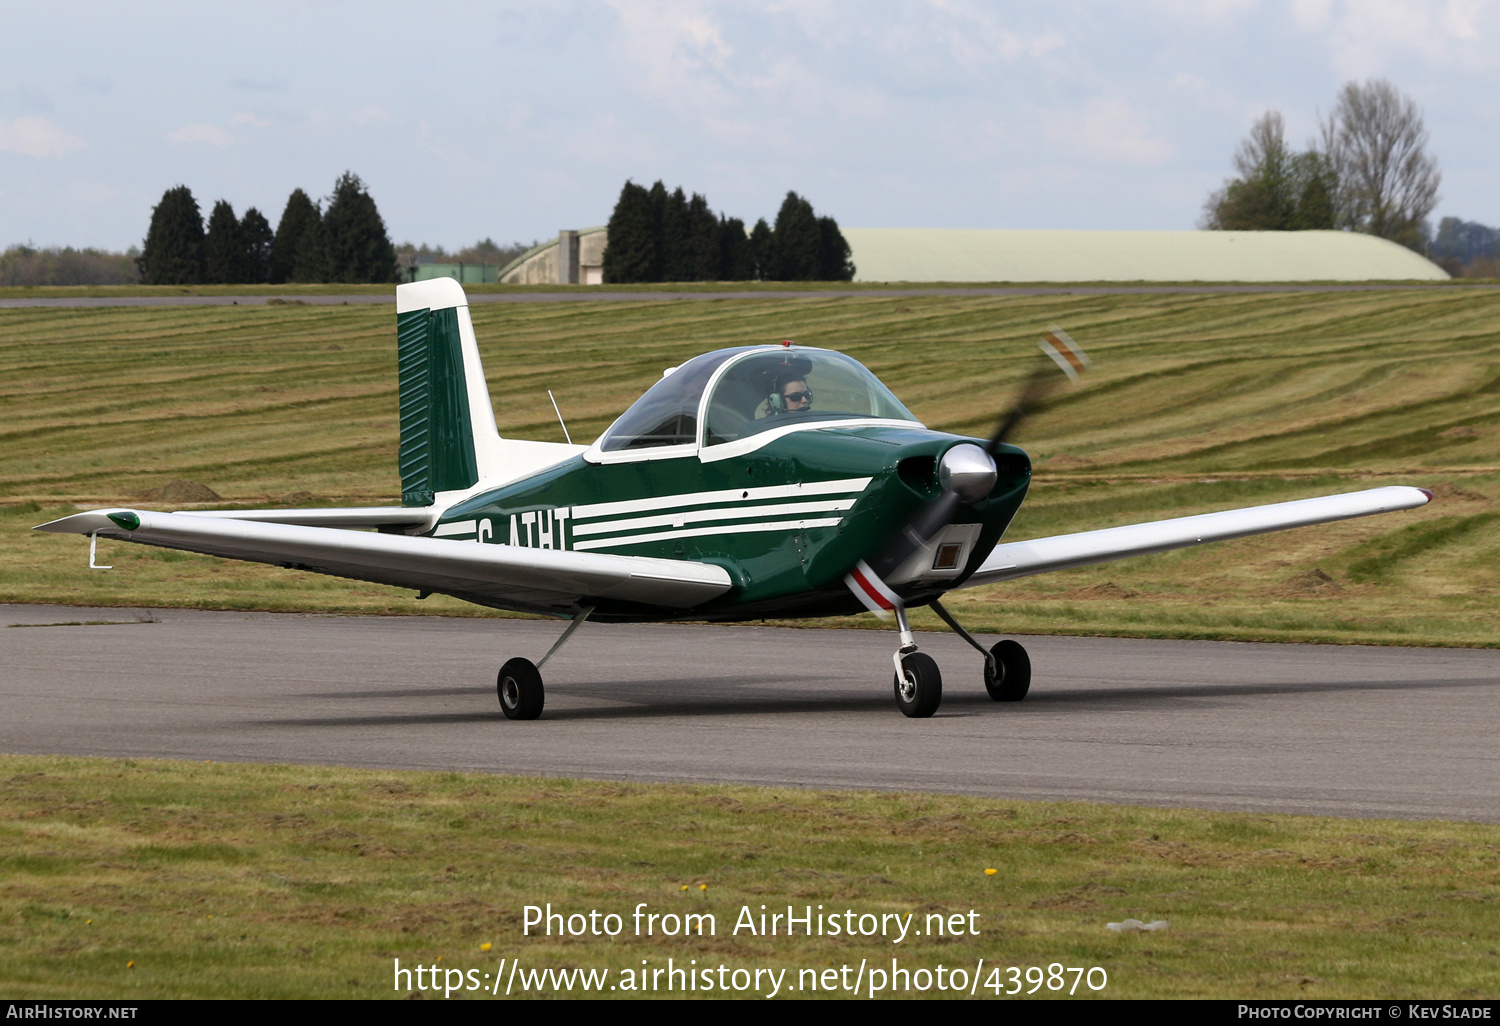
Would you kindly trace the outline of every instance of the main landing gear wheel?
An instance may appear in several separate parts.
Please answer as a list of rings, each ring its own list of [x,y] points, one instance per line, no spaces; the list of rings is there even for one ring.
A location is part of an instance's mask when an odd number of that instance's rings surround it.
[[[1015,641],[1007,639],[996,644],[990,651],[994,661],[995,671],[992,675],[987,660],[985,671],[985,687],[990,697],[997,702],[1019,702],[1026,696],[1031,680],[1031,669],[1029,657],[1024,647]]]
[[[902,713],[910,718],[924,718],[933,716],[941,701],[942,687],[940,670],[932,658],[920,652],[913,652],[901,658],[901,675],[893,680],[896,701]]]
[[[545,697],[542,679],[537,666],[527,659],[518,657],[508,660],[500,669],[497,679],[497,691],[502,711],[507,718],[515,720],[532,720],[539,717],[543,709]]]

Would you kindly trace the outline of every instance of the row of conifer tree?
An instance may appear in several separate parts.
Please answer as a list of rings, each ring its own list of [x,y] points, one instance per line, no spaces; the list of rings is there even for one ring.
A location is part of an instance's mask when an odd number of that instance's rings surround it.
[[[239,218],[228,201],[218,200],[209,216],[206,231],[197,201],[185,184],[168,190],[155,208],[138,266],[145,284],[250,284],[299,282],[386,283],[398,280],[397,257],[384,223],[364,183],[350,171],[339,177],[325,205],[313,201],[301,188],[292,191],[274,234],[265,216],[252,206]]]
[[[773,281],[852,280],[855,270],[849,246],[832,217],[818,217],[808,201],[789,191],[772,227],[762,217],[747,234],[742,220],[714,214],[701,194],[686,195],[680,186],[669,194],[660,180],[649,189],[627,180],[608,223],[608,241],[602,262],[606,283],[769,280]]]

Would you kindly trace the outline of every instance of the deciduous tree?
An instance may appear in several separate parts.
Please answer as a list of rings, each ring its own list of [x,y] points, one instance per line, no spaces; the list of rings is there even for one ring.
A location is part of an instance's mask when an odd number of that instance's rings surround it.
[[[1240,176],[1227,182],[1205,205],[1203,227],[1221,230],[1290,230],[1334,228],[1333,194],[1337,185],[1331,165],[1323,154],[1311,151],[1297,154],[1285,142],[1282,115],[1273,109],[1256,121],[1246,139],[1240,143],[1232,160]]]
[[[1454,217],[1444,217],[1430,248],[1430,256],[1452,275],[1492,277],[1500,275],[1500,228],[1491,228],[1480,223],[1467,221]]]
[[[1425,151],[1428,137],[1419,108],[1385,79],[1373,79],[1363,83],[1345,83],[1333,110],[1320,124],[1322,150],[1338,178],[1335,204],[1340,226],[1386,238],[1420,251],[1424,246],[1428,217],[1436,204],[1441,175],[1434,158]]]

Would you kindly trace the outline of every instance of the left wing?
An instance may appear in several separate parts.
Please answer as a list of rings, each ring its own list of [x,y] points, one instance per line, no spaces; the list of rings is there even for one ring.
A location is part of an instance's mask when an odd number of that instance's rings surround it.
[[[548,613],[567,613],[600,600],[686,610],[728,591],[733,581],[723,567],[699,562],[522,547],[177,513],[108,509],[75,514],[34,528],[51,532],[91,535],[268,564],[454,596],[486,605]]]
[[[441,514],[441,507],[421,507],[296,508],[236,510],[177,510],[175,515],[346,529],[384,529],[411,533],[430,528]]]
[[[997,545],[983,563],[960,587],[974,587],[1028,576],[1257,534],[1423,506],[1431,499],[1433,493],[1416,487],[1392,486],[1321,497]]]

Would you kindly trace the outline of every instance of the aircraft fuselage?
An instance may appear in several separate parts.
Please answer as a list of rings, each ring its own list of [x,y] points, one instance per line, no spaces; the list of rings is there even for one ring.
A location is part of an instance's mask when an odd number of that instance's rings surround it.
[[[708,462],[694,454],[652,459],[649,451],[627,462],[589,463],[582,455],[527,479],[474,496],[446,510],[433,532],[435,536],[486,543],[708,562],[724,567],[736,582],[732,591],[681,617],[717,621],[850,614],[863,609],[842,582],[851,565],[878,549],[922,505],[939,497],[935,465],[947,448],[976,440],[914,426],[859,426],[815,428],[787,433],[748,453]],[[917,606],[955,586],[976,569],[1010,523],[1025,496],[1030,480],[1030,462],[1022,450],[1006,445],[995,457],[1000,476],[986,498],[963,508],[948,530],[953,542],[939,571],[924,565],[896,591]],[[592,615],[603,620],[660,620],[661,610],[604,603]]]

